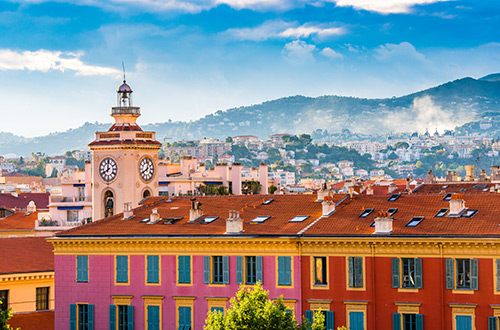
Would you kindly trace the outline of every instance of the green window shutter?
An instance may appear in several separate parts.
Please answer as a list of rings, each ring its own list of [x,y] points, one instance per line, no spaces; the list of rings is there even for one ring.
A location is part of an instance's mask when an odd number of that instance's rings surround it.
[[[355,286],[357,287],[363,287],[363,276],[362,261],[362,257],[355,257],[354,260],[354,266]]]
[[[179,307],[179,330],[187,329],[191,329],[191,307]]]
[[[285,257],[279,256],[278,259],[278,284],[280,285],[284,285],[285,275]]]
[[[354,258],[352,257],[348,257],[348,283],[349,287],[354,287]]]
[[[149,255],[147,257],[147,282],[150,283],[159,283],[159,256]]]
[[[454,289],[454,260],[450,258],[447,258],[446,261],[446,289]]]
[[[500,291],[500,259],[496,259],[496,268],[497,274],[496,272],[497,285],[496,290],[499,291]]]
[[[88,256],[86,255],[78,255],[77,258],[77,281],[80,282],[88,282]]]
[[[471,259],[471,289],[474,290],[478,290],[478,259]]]
[[[88,330],[94,330],[94,306],[93,304],[89,304],[88,307]]]
[[[180,283],[184,283],[184,260],[181,255],[177,257],[177,261],[178,271],[177,269],[178,275],[178,282]]]
[[[399,288],[400,286],[400,265],[399,267],[400,262],[399,258],[392,258],[392,287],[395,288]]]
[[[116,277],[116,282],[121,283],[127,283],[128,281],[128,256],[116,256],[116,273],[117,279]]]
[[[110,305],[109,312],[110,310],[109,317],[109,325],[110,330],[116,330],[116,306],[114,305]]]
[[[313,311],[311,310],[306,310],[305,313],[305,318],[309,321],[309,325],[308,329],[311,329],[311,327],[313,323]]]
[[[488,330],[497,330],[497,317],[488,317]]]
[[[242,284],[243,282],[243,257],[241,256],[237,256],[236,259],[236,280],[237,284]]]
[[[326,311],[325,324],[326,322],[326,330],[334,330],[334,312],[332,311]]]
[[[158,306],[148,306],[147,309],[147,330],[159,330],[159,325],[160,321],[159,314],[160,307]]]
[[[348,318],[349,317],[350,330],[364,330],[364,314],[363,312],[359,312],[351,311],[353,312],[349,312]]]
[[[263,260],[262,256],[257,256],[256,259],[256,281],[261,283],[262,285],[263,283]]]
[[[76,330],[76,325],[77,317],[76,319],[77,308],[76,304],[70,304],[70,330]]]
[[[229,284],[229,258],[228,256],[224,256],[222,257],[223,261],[223,283],[228,284]]]
[[[179,283],[191,283],[191,272],[190,265],[191,267],[190,260],[191,256],[178,256],[178,264],[179,270],[178,268],[179,274]]]
[[[421,314],[416,314],[416,330],[423,330],[423,315]]]
[[[401,314],[399,313],[393,313],[393,330],[401,330]]]
[[[204,283],[210,283],[210,256],[204,256],[203,259],[203,275]]]
[[[133,330],[134,328],[134,322],[133,311],[133,307],[134,306],[130,305],[128,306],[127,307],[127,323],[128,329],[126,330]]]
[[[415,284],[416,288],[420,289],[423,288],[422,269],[422,259],[418,258],[415,258],[414,260],[415,272]]]
[[[284,285],[291,285],[292,283],[292,276],[291,261],[291,257],[284,257],[285,271]]]

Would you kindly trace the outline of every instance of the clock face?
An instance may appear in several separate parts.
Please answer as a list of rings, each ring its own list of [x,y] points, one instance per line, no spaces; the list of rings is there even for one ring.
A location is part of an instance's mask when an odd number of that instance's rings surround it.
[[[151,180],[154,174],[154,165],[153,161],[150,158],[146,157],[141,160],[141,161],[139,165],[139,173],[141,177],[144,181],[148,181]]]
[[[99,172],[103,180],[107,182],[110,182],[116,178],[117,174],[118,167],[117,164],[113,158],[107,157],[102,160],[99,166]]]

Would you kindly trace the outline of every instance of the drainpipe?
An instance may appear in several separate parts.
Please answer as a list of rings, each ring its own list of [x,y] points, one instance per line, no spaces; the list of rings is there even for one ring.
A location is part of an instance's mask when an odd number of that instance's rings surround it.
[[[371,245],[372,265],[372,316],[373,319],[372,324],[372,329],[376,329],[376,310],[375,305],[376,307],[375,299],[376,295],[375,291],[376,286],[375,269],[375,245],[373,242]],[[366,273],[366,268],[365,271]]]

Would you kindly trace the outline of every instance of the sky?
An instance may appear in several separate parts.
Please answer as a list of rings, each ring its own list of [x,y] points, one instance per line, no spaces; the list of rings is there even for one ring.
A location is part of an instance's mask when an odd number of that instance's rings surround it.
[[[381,98],[404,95],[463,77],[479,78],[488,74],[500,72],[500,0],[439,1],[435,0],[109,0],[0,0],[0,96],[3,100],[0,109],[1,131],[29,137],[75,128],[86,122],[111,122],[110,108],[116,105],[116,90],[123,80],[122,61],[125,66],[127,81],[134,91],[134,104],[141,107],[142,114],[138,124],[172,121],[190,121],[220,110],[259,103],[292,95],[318,96],[323,95],[338,95],[371,98]]]

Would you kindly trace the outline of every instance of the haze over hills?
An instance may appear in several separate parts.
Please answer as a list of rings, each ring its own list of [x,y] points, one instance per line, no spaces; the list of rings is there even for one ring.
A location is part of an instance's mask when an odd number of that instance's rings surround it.
[[[384,99],[371,99],[337,96],[323,96],[317,97],[293,96],[270,101],[260,104],[219,111],[192,122],[169,122],[141,125],[144,130],[153,130],[157,132],[157,139],[162,142],[167,137],[170,141],[184,139],[200,139],[204,137],[214,137],[222,139],[228,136],[252,134],[264,138],[273,133],[309,133],[317,129],[322,129],[334,133],[346,128],[353,132],[369,134],[388,134],[398,132],[423,132],[427,128],[432,131],[437,128],[440,132],[482,119],[486,116],[496,115],[500,109],[500,74],[492,74],[479,79],[464,78],[449,82],[436,87],[403,96]],[[94,132],[108,130],[110,123],[87,123],[78,128],[33,138],[27,138],[7,133],[0,133],[0,154],[28,155],[32,152],[38,151],[51,155],[74,149],[84,149],[94,138]]]

